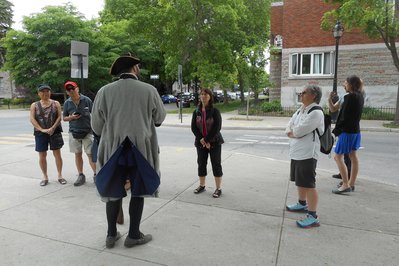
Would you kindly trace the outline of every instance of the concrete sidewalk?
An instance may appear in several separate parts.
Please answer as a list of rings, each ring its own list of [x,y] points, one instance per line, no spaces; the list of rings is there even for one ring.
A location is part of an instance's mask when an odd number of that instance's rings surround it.
[[[235,112],[222,113],[223,129],[235,129],[268,130],[285,130],[286,126],[290,119],[290,117],[258,116],[251,116],[241,115],[237,114],[237,111],[233,111]],[[361,120],[360,125],[362,131],[387,132],[395,132],[399,133],[399,128],[387,128],[383,126],[384,123],[388,123],[388,121],[376,120]],[[165,121],[164,120],[163,126],[190,127],[191,121],[191,114],[183,114],[183,118],[181,119],[178,114],[168,114]]]
[[[296,186],[288,181],[289,161],[283,161],[232,151],[223,152],[224,181],[222,198],[214,200],[211,195],[215,188],[212,178],[207,178],[207,191],[199,195],[192,194],[197,185],[196,168],[196,153],[194,149],[171,146],[160,146],[162,181],[160,198],[146,198],[141,230],[145,233],[151,233],[155,239],[146,245],[127,249],[122,245],[128,230],[128,198],[124,199],[125,224],[117,228],[124,236],[113,249],[105,249],[106,224],[105,205],[97,196],[95,187],[90,178],[84,186],[75,188],[72,184],[76,178],[73,157],[67,150],[63,151],[64,167],[63,173],[69,184],[63,185],[57,183],[52,155],[48,154],[50,182],[47,187],[38,186],[41,177],[37,155],[32,146],[0,146],[0,260],[1,265],[230,265],[397,265],[399,258],[399,208],[398,201],[399,187],[371,182],[360,178],[355,191],[345,196],[332,194],[331,189],[337,182],[331,178],[331,172],[319,169],[317,182],[320,200],[318,208],[321,226],[317,228],[299,229],[294,222],[304,215],[286,212],[285,205],[297,201]],[[229,120],[227,116],[236,117],[235,113],[223,115],[224,127],[238,128],[285,127],[288,118],[265,118],[260,122],[256,120],[244,121],[236,119]],[[181,126],[176,115],[168,115],[164,125]],[[188,126],[191,116],[183,116],[183,126]],[[85,160],[86,173],[90,173]]]

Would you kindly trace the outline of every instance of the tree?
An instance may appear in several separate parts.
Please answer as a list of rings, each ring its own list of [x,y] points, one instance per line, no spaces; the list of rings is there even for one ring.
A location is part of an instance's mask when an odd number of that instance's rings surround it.
[[[268,11],[270,4],[270,0],[183,0],[179,1],[171,0],[154,1],[150,0],[133,0],[126,3],[122,0],[106,0],[105,8],[101,18],[103,23],[125,19],[130,22],[130,30],[134,33],[142,36],[161,51],[165,66],[164,70],[167,77],[175,80],[177,76],[177,68],[179,64],[183,65],[183,72],[185,83],[198,80],[203,87],[212,87],[217,83],[226,89],[232,86],[237,77],[237,56],[245,48],[258,46],[260,39],[262,44],[268,41]]]
[[[244,0],[245,9],[242,10],[240,17],[239,25],[240,35],[236,40],[234,49],[236,58],[235,62],[238,72],[238,81],[240,85],[241,97],[241,102],[244,102],[244,88],[247,83],[253,88],[258,86],[257,81],[259,77],[265,75],[265,70],[266,60],[264,51],[266,50],[269,44],[268,39],[270,32],[270,22],[269,18],[270,10],[270,0]],[[256,93],[259,88],[255,88]],[[254,94],[257,98],[257,93]]]
[[[151,1],[143,0],[126,1],[124,0],[106,0],[104,8],[100,16],[101,25],[100,29],[103,35],[107,36],[111,41],[113,46],[112,50],[120,54],[129,51],[137,55],[141,60],[141,79],[147,82],[155,82],[149,79],[151,74],[159,74],[160,78],[157,86],[160,93],[166,93],[166,87],[169,83],[166,77],[162,52],[158,44],[149,37],[149,30],[143,21],[158,21],[152,6]]]
[[[331,30],[333,21],[337,19],[344,23],[346,28],[349,30],[355,27],[360,28],[369,38],[382,38],[388,50],[390,51],[395,67],[399,72],[399,59],[396,44],[399,34],[399,1],[387,0],[324,0],[324,2],[329,3],[338,4],[337,8],[325,13],[323,19],[322,28]],[[399,83],[398,86],[396,108],[395,123],[399,125]]]
[[[4,38],[6,34],[7,31],[11,28],[13,15],[12,8],[13,4],[6,0],[0,0],[0,40]],[[5,50],[1,45],[0,47],[0,68],[2,67],[5,61]]]
[[[46,82],[51,86],[55,92],[62,91],[62,86],[66,80],[70,79],[70,46],[71,40],[81,41],[89,43],[89,78],[85,85],[85,93],[87,89],[95,91],[110,80],[111,78],[108,72],[109,67],[116,56],[112,53],[104,52],[103,48],[107,42],[99,33],[95,21],[86,21],[81,13],[79,13],[74,6],[67,4],[63,6],[48,6],[42,9],[42,12],[24,18],[23,23],[25,31],[20,31],[10,30],[7,34],[2,43],[7,50],[5,68],[10,71],[12,77],[17,85],[21,85],[30,89],[33,94],[37,93],[35,89],[38,84]]]
[[[236,72],[234,64],[234,56],[232,52],[232,41],[235,37],[238,30],[239,6],[241,1],[225,0],[227,1],[203,0],[170,1],[164,1],[158,14],[160,22],[163,27],[157,30],[162,30],[161,34],[153,37],[159,44],[164,54],[165,62],[165,69],[169,77],[174,78],[177,76],[177,65],[182,63],[186,81],[194,80],[198,79],[203,87],[212,87],[217,83],[225,87],[233,83]]]

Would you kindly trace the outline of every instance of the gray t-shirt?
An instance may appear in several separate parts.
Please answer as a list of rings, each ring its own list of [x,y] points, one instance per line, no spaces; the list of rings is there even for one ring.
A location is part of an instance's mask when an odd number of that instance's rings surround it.
[[[79,112],[81,116],[79,119],[75,120],[69,121],[69,132],[76,131],[80,131],[91,132],[91,119],[92,103],[91,99],[86,96],[82,94],[80,94],[80,100],[78,104],[74,103],[71,98],[68,98],[64,103],[63,116],[65,117],[71,115],[76,112]]]

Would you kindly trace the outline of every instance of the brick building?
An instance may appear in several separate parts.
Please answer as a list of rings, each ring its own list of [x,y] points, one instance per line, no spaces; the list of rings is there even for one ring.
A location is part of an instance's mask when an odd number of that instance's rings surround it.
[[[323,14],[332,9],[332,6],[320,0],[291,0],[272,3],[271,12],[271,42],[275,45],[271,50],[270,79],[274,86],[271,98],[280,99],[283,107],[298,106],[299,100],[298,94],[306,84],[314,84],[320,86],[323,91],[322,105],[326,105],[328,94],[332,90],[334,74],[335,52],[335,40],[332,33],[321,30],[320,25]],[[366,92],[366,105],[377,107],[395,107],[399,78],[399,72],[395,67],[390,53],[382,40],[369,38],[358,31],[349,32],[345,31],[340,40],[338,60],[337,82],[338,94],[343,93],[343,83],[346,77],[353,74],[359,76],[364,82],[364,88]]]

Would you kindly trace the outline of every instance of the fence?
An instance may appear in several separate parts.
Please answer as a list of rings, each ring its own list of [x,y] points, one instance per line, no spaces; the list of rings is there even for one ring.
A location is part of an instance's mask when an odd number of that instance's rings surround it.
[[[293,115],[296,110],[298,110],[298,107],[293,107],[269,106],[265,108],[265,106],[261,104],[262,105],[254,105],[250,106],[249,111],[249,115],[268,116],[276,116],[289,117]],[[388,121],[394,120],[396,111],[396,107],[363,107],[362,119],[369,120],[390,120]],[[246,105],[241,105],[238,110],[238,113],[245,115],[247,111]],[[325,112],[328,112],[328,109],[325,109]]]

